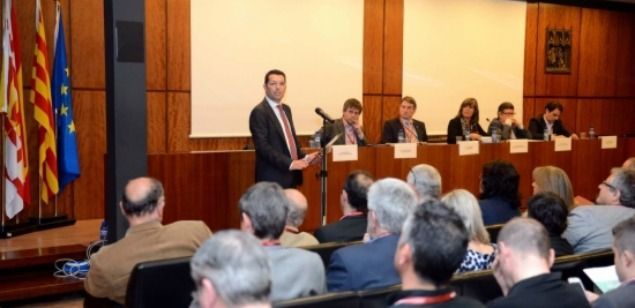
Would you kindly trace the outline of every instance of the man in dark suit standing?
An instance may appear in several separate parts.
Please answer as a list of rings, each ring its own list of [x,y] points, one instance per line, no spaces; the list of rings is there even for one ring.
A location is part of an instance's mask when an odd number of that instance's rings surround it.
[[[416,101],[411,96],[405,96],[401,102],[399,112],[400,116],[385,122],[382,135],[381,143],[396,143],[400,142],[400,133],[403,137],[403,142],[427,142],[428,139],[424,122],[413,119],[413,117],[417,107]]]
[[[359,123],[359,118],[363,110],[363,108],[359,100],[353,98],[349,98],[344,103],[342,112],[342,118],[335,120],[334,123],[330,124],[325,127],[323,136],[322,137],[322,143],[325,144],[329,142],[334,137],[339,134],[338,139],[333,143],[337,145],[352,144],[356,144],[362,146],[366,145],[365,137],[362,128]]]
[[[552,135],[561,135],[567,137],[571,137],[574,139],[578,139],[577,133],[572,134],[565,128],[560,119],[561,114],[563,111],[563,106],[558,102],[548,102],[545,106],[545,111],[543,115],[530,119],[529,126],[529,131],[532,139],[543,140],[545,131],[546,130]]]
[[[251,111],[249,124],[256,153],[255,182],[268,181],[275,182],[286,188],[294,188],[302,184],[302,175],[301,170],[307,167],[311,163],[318,160],[316,158],[319,152],[315,152],[308,155],[301,151],[299,142],[294,127],[290,107],[282,103],[286,88],[286,77],[283,71],[277,70],[270,70],[265,76],[264,84],[265,98]]]

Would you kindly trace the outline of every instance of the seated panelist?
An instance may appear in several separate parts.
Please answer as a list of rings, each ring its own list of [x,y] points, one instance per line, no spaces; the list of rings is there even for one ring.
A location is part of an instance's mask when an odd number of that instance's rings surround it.
[[[529,123],[529,130],[532,139],[543,140],[545,131],[554,136],[561,135],[567,137],[571,137],[574,139],[578,139],[578,137],[575,133],[571,134],[564,126],[560,118],[563,111],[563,106],[558,102],[552,102],[547,103],[545,106],[545,111],[543,115],[531,119]]]
[[[527,131],[523,129],[522,122],[517,120],[515,117],[514,105],[509,102],[504,102],[499,105],[497,117],[491,121],[487,131],[488,135],[492,135],[494,130],[498,130],[501,135],[501,140],[518,139],[525,139],[529,136]]]
[[[384,125],[381,141],[381,143],[399,143],[401,134],[403,142],[409,143],[414,142],[427,142],[428,139],[424,122],[413,119],[417,106],[415,99],[409,96],[404,96],[401,102],[399,112],[399,117],[386,121]]]
[[[359,119],[363,109],[360,101],[354,98],[349,98],[344,103],[342,111],[342,117],[336,120],[332,123],[325,126],[321,141],[324,145],[327,143],[338,134],[340,135],[334,144],[338,145],[349,144],[356,144],[362,146],[366,145],[366,142],[362,127],[359,122]]]
[[[479,123],[479,114],[478,103],[475,98],[466,98],[462,103],[456,116],[449,121],[447,131],[447,144],[455,144],[457,140],[480,140],[482,136],[486,136],[487,134],[482,128]]]

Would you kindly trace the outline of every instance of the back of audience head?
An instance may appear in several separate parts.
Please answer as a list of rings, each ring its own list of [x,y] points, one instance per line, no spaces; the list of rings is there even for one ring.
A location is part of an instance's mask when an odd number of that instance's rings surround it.
[[[123,211],[128,217],[139,217],[156,212],[158,210],[161,214],[165,203],[164,190],[161,182],[156,179],[149,177],[139,177],[129,181],[125,187],[120,204]]]
[[[635,208],[635,169],[613,168],[611,171],[611,175],[603,182],[599,186],[600,191],[596,200],[597,204],[614,205],[621,205],[632,208]],[[603,188],[607,190],[603,192]]]
[[[618,275],[620,282],[623,282],[635,278],[635,216],[625,220],[616,225],[612,230],[614,238],[613,250],[615,258],[616,271]],[[626,266],[625,264],[629,264],[631,266]]]
[[[286,224],[293,227],[299,227],[303,223],[308,207],[308,202],[306,198],[299,190],[290,188],[284,190],[286,196],[288,200],[288,205],[289,207],[287,217]]]
[[[536,257],[545,261],[549,268],[553,262],[554,253],[550,246],[550,242],[548,234],[544,226],[537,221],[531,218],[526,218],[516,217],[505,224],[499,233],[497,240],[500,248],[501,245],[513,251],[515,256],[520,259],[526,259],[530,257]]]
[[[191,260],[191,275],[198,289],[193,293],[196,304],[201,307],[239,307],[257,303],[268,304],[271,287],[271,277],[269,261],[264,249],[253,235],[235,230],[219,231],[204,243],[197,251]]]
[[[248,189],[243,195],[239,201],[239,206],[241,213],[241,229],[254,234],[257,238],[264,239],[278,239],[284,231],[289,206],[287,197],[280,185],[270,182],[259,182]]]
[[[455,212],[459,215],[466,229],[470,241],[477,241],[485,244],[489,244],[491,243],[489,235],[486,229],[485,229],[479,204],[477,199],[468,191],[464,189],[455,189],[444,196],[441,200]]]
[[[400,232],[404,222],[408,216],[416,208],[416,194],[409,185],[402,181],[394,178],[386,178],[373,183],[369,189],[368,198],[369,217],[368,226],[368,235],[372,238],[379,235],[383,232],[387,232],[391,234],[397,234]]]
[[[555,235],[559,236],[567,229],[567,222],[568,210],[566,205],[562,199],[556,194],[552,192],[541,192],[531,197],[528,202],[528,217],[535,219],[542,224],[550,235]]]
[[[348,174],[342,193],[342,203],[346,203],[354,210],[367,213],[368,209],[368,191],[373,182],[373,176],[369,172],[362,170],[355,170]]]
[[[635,157],[630,157],[623,163],[622,168],[629,169],[635,169]]]
[[[419,201],[424,201],[430,198],[438,199],[440,197],[442,189],[442,182],[441,175],[435,167],[427,164],[420,164],[413,167],[409,172],[407,176],[407,183],[411,185],[419,197]]]
[[[467,251],[468,235],[459,215],[441,201],[434,199],[430,199],[418,206],[415,211],[405,222],[395,257],[395,266],[402,275],[410,266],[420,281],[430,283],[436,286],[437,288],[448,284],[454,273],[461,263]]]
[[[568,176],[564,170],[554,166],[541,166],[534,169],[532,173],[533,181],[532,185],[534,190],[534,194],[547,191],[555,193],[563,199],[568,209],[572,209],[574,204],[573,192],[571,183]]]
[[[481,179],[481,190],[480,198],[484,199],[497,197],[502,199],[516,207],[520,207],[520,200],[519,187],[520,175],[514,166],[508,162],[500,160],[494,160],[483,165]]]

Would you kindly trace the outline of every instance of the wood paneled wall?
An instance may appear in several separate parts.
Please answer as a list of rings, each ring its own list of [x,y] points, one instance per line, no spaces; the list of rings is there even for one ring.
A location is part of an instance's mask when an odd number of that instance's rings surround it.
[[[601,134],[616,134],[635,133],[635,122],[629,119],[635,109],[635,59],[631,56],[635,46],[635,16],[631,13],[539,3],[528,3],[525,47],[524,112],[526,117],[540,112],[548,99],[559,99],[565,106],[564,121],[574,131],[586,130],[590,124]],[[228,150],[241,149],[250,142],[249,138],[190,138],[190,0],[146,0],[146,57],[147,63],[148,149],[151,154],[177,153],[204,150]],[[72,82],[73,98],[82,172],[81,177],[61,194],[59,201],[60,210],[79,219],[104,217],[104,157],[106,149],[105,122],[105,74],[103,0],[62,0]],[[364,19],[363,94],[365,131],[371,141],[379,141],[383,121],[395,116],[402,92],[403,18],[404,0],[365,0]],[[553,26],[573,29],[573,65],[571,74],[544,74],[545,28]],[[14,0],[18,17],[25,83],[28,92],[34,40],[34,0]],[[37,200],[36,137],[31,104],[26,104],[29,139],[33,200]],[[42,0],[50,52],[52,57],[54,19],[54,1]],[[19,215],[22,219],[37,216],[37,205]],[[53,213],[49,206],[44,213]]]

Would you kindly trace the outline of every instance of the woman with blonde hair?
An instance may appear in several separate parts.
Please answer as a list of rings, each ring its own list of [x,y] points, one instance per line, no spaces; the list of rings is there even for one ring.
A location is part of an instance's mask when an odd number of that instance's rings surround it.
[[[560,168],[553,166],[541,166],[534,169],[532,173],[533,183],[532,181],[533,193],[534,195],[541,192],[553,192],[563,199],[569,210],[571,210],[574,206],[574,197],[571,183],[568,176],[565,171]]]
[[[455,189],[443,197],[441,201],[456,212],[461,218],[467,230],[469,239],[467,252],[457,272],[465,272],[483,270],[491,268],[491,265],[495,258],[495,246],[490,242],[490,238],[488,233],[484,226],[478,201],[473,194],[464,189]]]

